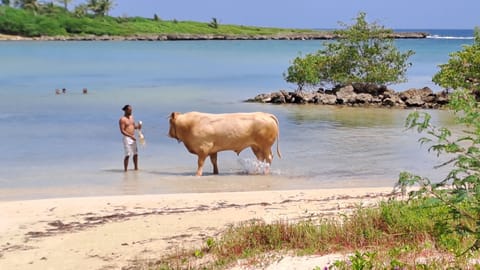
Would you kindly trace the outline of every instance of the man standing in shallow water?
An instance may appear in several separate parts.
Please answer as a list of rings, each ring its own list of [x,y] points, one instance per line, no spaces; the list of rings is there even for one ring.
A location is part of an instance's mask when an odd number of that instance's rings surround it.
[[[121,109],[124,111],[124,115],[120,118],[119,123],[120,131],[123,135],[123,143],[125,152],[124,163],[124,171],[128,170],[129,157],[132,156],[135,170],[138,170],[138,150],[135,135],[135,129],[141,129],[141,124],[135,124],[134,118],[132,114],[132,108],[130,105],[126,105]]]

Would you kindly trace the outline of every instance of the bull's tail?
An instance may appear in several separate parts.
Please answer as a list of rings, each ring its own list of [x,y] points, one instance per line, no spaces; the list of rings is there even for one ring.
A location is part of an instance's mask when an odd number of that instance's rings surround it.
[[[276,148],[278,157],[281,158],[281,155],[279,147],[280,131],[280,127],[279,122],[275,115],[272,114],[271,117],[273,118],[276,123],[278,131],[277,138],[276,137],[277,141],[277,145]]]

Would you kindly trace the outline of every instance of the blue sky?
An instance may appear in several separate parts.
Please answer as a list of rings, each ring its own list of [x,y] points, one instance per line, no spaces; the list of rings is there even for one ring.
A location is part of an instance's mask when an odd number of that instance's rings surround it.
[[[368,22],[375,21],[388,28],[401,29],[409,28],[420,29],[430,28],[445,29],[472,29],[476,26],[480,26],[480,0],[386,0],[292,0],[288,1],[280,0],[170,0],[166,1],[156,0],[113,0],[116,4],[110,15],[115,16],[139,16],[152,18],[154,13],[164,20],[188,20],[208,22],[214,17],[222,24],[230,24],[298,28],[338,28],[341,21],[350,24],[360,11],[366,12]],[[86,1],[77,0],[73,3],[84,2]]]

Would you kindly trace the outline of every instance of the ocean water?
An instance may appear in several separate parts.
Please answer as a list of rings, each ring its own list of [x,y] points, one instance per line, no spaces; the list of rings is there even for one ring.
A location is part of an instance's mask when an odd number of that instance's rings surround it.
[[[216,41],[136,42],[122,41],[100,42],[41,42],[9,41],[0,43],[0,137],[2,154],[0,158],[0,200],[26,199],[77,196],[264,190],[382,186],[394,186],[400,172],[405,170],[439,180],[446,176],[447,169],[432,169],[440,160],[417,142],[420,135],[403,128],[409,110],[370,109],[314,106],[255,104],[242,102],[256,95],[285,89],[294,90],[295,86],[287,84],[282,77],[294,57],[318,50],[323,41]],[[269,176],[253,174],[257,165],[249,148],[238,156],[232,152],[219,152],[219,175],[212,175],[212,167],[207,159],[203,177],[195,177],[196,157],[188,152],[183,145],[168,137],[168,115],[172,112],[198,111],[217,113],[263,111],[275,114],[280,120],[280,146],[282,158],[274,157]],[[416,53],[411,59],[413,65],[407,74],[408,82],[390,86],[397,91],[427,86],[438,92],[442,89],[431,82],[431,78],[438,70],[438,65],[447,62],[450,54],[473,42],[472,30],[429,30],[429,38],[417,40],[396,40],[399,50],[413,49]],[[132,104],[136,121],[142,120],[147,144],[139,149],[140,171],[122,172],[123,149],[118,124],[124,104]],[[446,111],[429,111],[438,125],[454,127],[452,115]],[[55,95],[56,88],[66,88],[66,94]],[[83,88],[88,88],[88,95],[81,94]]]

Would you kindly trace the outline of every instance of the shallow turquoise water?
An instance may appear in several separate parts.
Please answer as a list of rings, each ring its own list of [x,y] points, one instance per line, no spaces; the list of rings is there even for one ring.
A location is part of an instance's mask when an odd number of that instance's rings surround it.
[[[241,102],[258,94],[284,89],[293,90],[294,86],[285,83],[282,76],[293,58],[302,53],[314,52],[321,46],[321,41],[186,41],[182,42],[0,42],[0,139],[3,143],[0,172],[0,199],[129,194],[286,189],[332,187],[393,186],[401,170],[409,170],[439,179],[444,176],[444,171],[431,169],[439,161],[417,143],[418,134],[404,131],[403,124],[409,111],[308,106],[279,106]],[[248,148],[238,157],[232,152],[219,153],[220,176],[212,176],[210,164],[205,166],[206,177],[192,177],[196,166],[196,158],[181,145],[166,136],[168,128],[167,116],[173,111],[185,112],[194,110],[215,113],[247,111],[264,111],[274,113],[281,121],[280,145],[283,159],[274,158],[271,176],[256,176],[247,174],[249,161],[253,156]],[[397,40],[400,49],[411,49],[417,52],[412,58],[413,65],[408,75],[409,82],[391,87],[397,90],[427,86],[440,90],[429,81],[439,64],[448,61],[448,54],[471,42],[463,39],[425,39],[421,40]],[[123,150],[118,125],[121,109],[127,103],[133,105],[135,118],[143,121],[147,146],[140,149],[140,172],[121,172]],[[450,113],[441,111],[430,111],[438,124],[453,125]],[[54,89],[66,87],[68,93],[55,96]],[[87,95],[80,94],[83,87],[90,89]]]

